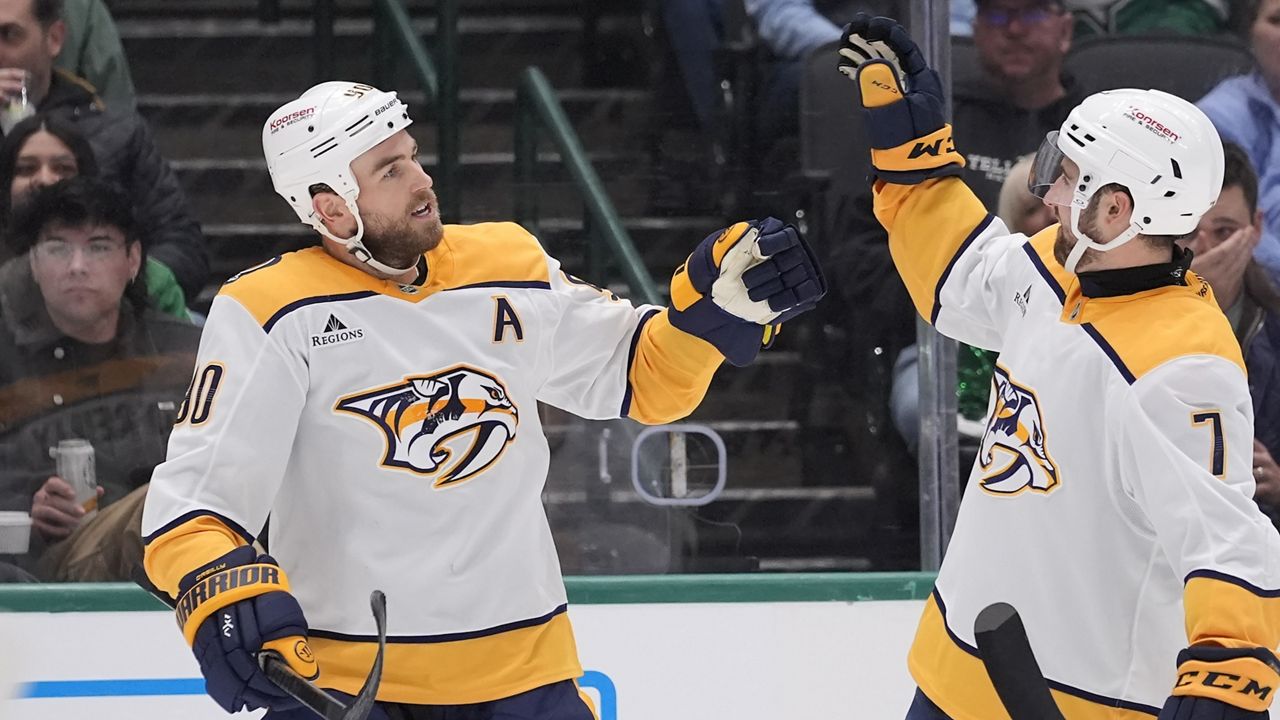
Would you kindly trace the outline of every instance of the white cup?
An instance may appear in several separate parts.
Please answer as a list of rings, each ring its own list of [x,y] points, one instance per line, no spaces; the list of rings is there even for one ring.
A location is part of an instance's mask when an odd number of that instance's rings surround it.
[[[28,552],[32,522],[29,513],[20,511],[0,511],[0,554],[24,554]]]

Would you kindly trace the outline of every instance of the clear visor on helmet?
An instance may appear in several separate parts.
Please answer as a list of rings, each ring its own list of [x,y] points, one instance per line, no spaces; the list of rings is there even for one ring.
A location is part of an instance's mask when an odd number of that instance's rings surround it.
[[[1053,185],[1063,173],[1063,164],[1064,154],[1057,145],[1059,131],[1051,131],[1046,136],[1036,154],[1028,178],[1028,190],[1038,198],[1044,199]]]

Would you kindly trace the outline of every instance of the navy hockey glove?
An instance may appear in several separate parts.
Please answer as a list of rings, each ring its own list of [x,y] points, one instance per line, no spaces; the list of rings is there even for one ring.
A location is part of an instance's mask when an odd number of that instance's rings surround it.
[[[892,19],[858,13],[845,28],[838,69],[859,85],[872,145],[872,164],[879,178],[895,184],[916,184],[926,179],[960,174],[965,161],[955,150],[951,127],[946,120],[941,84],[937,73],[928,66],[918,47],[903,27]]]
[[[1280,665],[1272,652],[1263,648],[1237,649],[1208,646],[1192,646],[1180,652],[1178,658],[1178,678],[1171,696],[1160,713],[1158,720],[1263,720],[1269,716],[1267,710],[1275,694],[1280,675]]]
[[[755,358],[760,348],[769,346],[784,322],[814,307],[826,291],[826,282],[813,254],[797,229],[774,218],[741,222],[710,235],[701,242],[672,278],[669,318],[674,327],[712,343],[732,365],[745,366]]]
[[[180,582],[176,612],[179,625],[192,648],[206,681],[206,691],[222,708],[233,713],[243,708],[284,710],[299,706],[296,701],[268,679],[259,668],[256,656],[259,651],[272,650],[284,657],[292,669],[304,678],[315,679],[319,671],[306,639],[308,627],[299,604],[289,592],[287,578],[270,555],[258,555],[251,546],[241,546],[185,576]]]

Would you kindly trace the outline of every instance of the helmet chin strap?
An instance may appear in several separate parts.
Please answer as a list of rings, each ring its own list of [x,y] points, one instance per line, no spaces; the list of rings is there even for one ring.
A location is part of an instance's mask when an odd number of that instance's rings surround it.
[[[1071,222],[1076,241],[1067,257],[1065,268],[1067,272],[1074,274],[1079,262],[1083,257],[1087,249],[1095,249],[1101,252],[1107,252],[1115,249],[1125,244],[1138,235],[1141,229],[1136,223],[1132,223],[1125,231],[1109,242],[1105,244],[1098,243],[1086,235],[1080,227],[1080,219],[1083,209],[1079,203],[1073,203],[1071,210]]]
[[[414,269],[415,265],[411,265],[407,268],[395,268],[377,260],[363,243],[364,225],[360,215],[352,200],[347,199],[347,204],[354,216],[357,224],[356,232],[349,238],[340,238],[331,233],[327,227],[321,221],[317,221],[314,226],[322,235],[344,246],[351,255],[375,271],[377,275],[388,278],[404,274]]]

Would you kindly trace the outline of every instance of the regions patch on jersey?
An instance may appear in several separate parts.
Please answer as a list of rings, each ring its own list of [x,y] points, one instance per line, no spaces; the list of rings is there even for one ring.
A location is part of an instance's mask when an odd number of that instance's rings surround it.
[[[1048,453],[1043,416],[1034,391],[1012,380],[1006,369],[997,365],[993,377],[993,405],[979,450],[978,460],[985,473],[979,485],[986,491],[998,495],[1014,495],[1029,489],[1043,493],[1049,493],[1061,483],[1059,468]],[[997,463],[998,454],[1006,459],[1006,463]]]
[[[335,315],[330,314],[326,323],[321,332],[310,336],[310,343],[312,348],[320,348],[334,346],[348,343],[363,339],[365,335],[363,328],[355,327],[350,327]]]
[[[334,407],[336,411],[350,413],[369,421],[384,432],[386,451],[380,463],[382,467],[405,470],[431,478],[437,488],[456,485],[481,473],[496,462],[516,435],[519,419],[518,409],[509,398],[504,383],[491,373],[464,364],[429,374],[408,376],[400,382],[377,387],[340,398]]]

